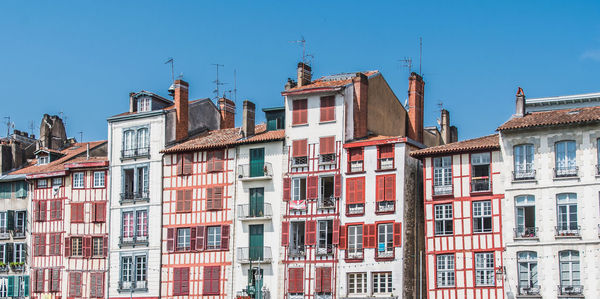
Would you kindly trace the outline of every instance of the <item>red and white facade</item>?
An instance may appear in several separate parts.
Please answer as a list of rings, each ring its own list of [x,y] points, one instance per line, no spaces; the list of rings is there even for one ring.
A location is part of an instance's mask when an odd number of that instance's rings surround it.
[[[425,211],[425,227],[427,298],[504,298],[504,281],[502,223],[502,202],[504,198],[503,186],[500,173],[502,164],[498,139],[498,134],[484,137],[416,151],[414,155],[423,159],[423,180]]]

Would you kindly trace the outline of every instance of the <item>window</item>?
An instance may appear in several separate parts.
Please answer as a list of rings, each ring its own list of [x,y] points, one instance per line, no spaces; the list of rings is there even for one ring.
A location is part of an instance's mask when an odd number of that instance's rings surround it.
[[[395,199],[396,195],[395,192],[396,182],[396,178],[395,173],[391,175],[381,175],[376,177],[376,211],[381,213],[384,212],[393,212],[395,209]]]
[[[13,237],[25,237],[25,228],[27,213],[27,211],[16,211],[15,213],[16,217],[15,228],[14,227]]]
[[[177,160],[177,175],[181,176],[182,175],[191,175],[193,172],[193,153],[185,153],[177,155],[178,162]]]
[[[104,255],[104,238],[102,237],[92,237],[92,256],[97,257],[103,257]]]
[[[318,231],[317,250],[316,255],[323,255],[332,254],[333,252],[332,237],[333,239],[333,220],[323,220],[318,222]]]
[[[454,254],[446,254],[444,255],[437,255],[436,258],[437,280],[437,287],[453,287],[455,284],[455,273],[454,258]]]
[[[124,157],[131,156],[134,154],[136,143],[135,131],[133,130],[125,130],[123,134],[123,155]]]
[[[534,196],[530,195],[524,195],[515,197],[516,219],[516,225],[515,238],[531,238],[537,236],[537,229],[535,225],[535,201]]]
[[[192,198],[193,190],[178,190],[176,193],[176,212],[178,213],[191,212],[192,208]],[[211,206],[212,208],[212,198],[210,198]],[[207,199],[207,207],[208,205],[208,197]]]
[[[183,267],[181,268],[173,268],[173,296],[185,296],[189,295],[189,267]]]
[[[377,273],[373,273],[373,293],[376,294],[391,294],[393,290],[392,283],[392,272],[381,272]]]
[[[63,204],[62,200],[51,200],[53,201],[49,201],[50,207],[50,211],[49,220],[61,220],[62,218],[62,204]]]
[[[299,210],[304,210],[307,208],[306,203],[307,188],[306,183],[306,178],[292,178],[292,200],[290,203],[290,209]]]
[[[147,240],[148,232],[148,211],[146,210],[140,210],[136,211],[136,239],[139,240]]]
[[[292,166],[300,167],[309,165],[308,164],[308,158],[307,139],[303,139],[299,140],[294,140],[292,143]]]
[[[349,296],[351,293],[352,295],[361,294],[366,294],[367,292],[367,273],[362,272],[364,273],[348,273],[347,276],[347,280],[348,285],[347,287]]]
[[[122,215],[122,241],[125,242],[129,241],[133,241],[134,233],[134,213],[132,212],[124,212]]]
[[[365,177],[359,177],[357,178],[350,178],[346,179],[346,193],[347,215],[360,215],[364,214],[365,192]]]
[[[136,288],[140,288],[145,289],[147,288],[146,281],[147,283],[147,257],[144,255],[140,256],[136,256],[135,261],[136,259],[135,268],[135,274]]]
[[[478,201],[473,203],[473,233],[483,233],[492,231],[492,216],[491,201]]]
[[[81,297],[82,293],[82,273],[80,272],[72,272],[70,273],[69,274],[69,297]]]
[[[292,125],[296,125],[307,124],[307,99],[298,99],[300,100],[296,100],[292,101],[293,110],[292,113]]]
[[[203,295],[220,295],[220,266],[205,266],[203,275],[204,279],[203,284]]]
[[[25,263],[26,261],[26,256],[27,254],[26,247],[27,249],[26,244],[22,243],[14,243],[14,256],[13,261],[19,263]]]
[[[84,173],[82,172],[75,172],[77,173],[73,173],[73,188],[84,188]]]
[[[555,144],[555,177],[575,176],[577,175],[576,156],[576,146],[575,141],[560,141]]]
[[[70,238],[71,242],[71,256],[78,257],[82,257],[83,255],[83,238],[81,237],[72,237]]]
[[[123,289],[129,289],[134,287],[132,283],[133,281],[133,257],[129,256],[125,257],[121,257],[121,284],[120,288]]]
[[[471,155],[471,192],[475,192],[490,191],[490,153],[478,153]]]
[[[388,145],[382,145],[378,147],[378,169],[381,170],[393,169],[395,165],[394,164],[394,147],[393,143]]]
[[[207,250],[210,250],[221,249],[221,226],[211,226],[207,227]]]
[[[63,178],[61,177],[54,177],[56,178],[52,178],[52,186],[62,186],[63,184]]]
[[[139,98],[137,101],[137,110],[138,112],[142,112],[151,111],[151,99],[149,98]]]
[[[190,250],[190,228],[178,228],[177,231],[177,251],[185,251]]]
[[[453,235],[453,209],[452,204],[442,204],[434,206],[435,214],[435,235]]]
[[[361,148],[351,148],[353,149],[349,149],[349,161],[348,170],[350,173],[361,172],[364,170],[363,165],[363,149]]]
[[[149,196],[149,177],[148,166],[137,166],[137,167],[125,169],[123,171],[123,188],[121,196],[121,201],[134,200],[147,200]]]
[[[320,193],[318,205],[319,208],[335,208],[334,176],[321,176],[320,179]]]
[[[106,202],[95,202],[93,203],[92,204],[92,222],[97,223],[101,223],[106,221]]]
[[[532,288],[538,288],[538,283],[537,260],[537,256],[536,252],[527,251],[523,252],[517,252],[518,264],[518,282],[519,290],[525,287],[528,291]]]
[[[378,235],[377,240],[377,247],[376,256],[380,258],[390,258],[394,257],[393,230],[393,223],[383,223],[377,225],[377,229]]]
[[[49,234],[49,255],[53,255],[57,256],[62,254],[61,250],[62,238],[61,234],[60,233],[57,233],[53,234]]]
[[[48,164],[50,162],[50,158],[49,155],[45,155],[43,156],[39,156],[38,159],[38,163],[36,164],[41,165]]]
[[[148,238],[148,211],[144,209],[145,210],[129,211],[123,212],[122,217],[122,231],[121,244],[142,243],[147,242]]]
[[[494,253],[475,253],[475,264],[476,286],[493,286],[495,282],[494,279],[495,272],[494,271]]]
[[[320,100],[320,122],[334,121],[335,119],[335,96],[327,96],[325,97],[321,97]]]
[[[33,236],[34,240],[34,255],[37,256],[42,256],[46,255],[46,249],[45,251],[46,241],[46,235],[44,234],[36,234]]]
[[[90,297],[93,298],[103,298],[104,292],[104,274],[102,273],[91,273],[90,276]]]
[[[43,188],[47,188],[48,186],[48,180],[46,179],[38,179],[37,182],[37,188],[39,189]]]
[[[363,259],[363,225],[349,225],[348,228],[348,233],[347,238],[348,242],[347,251],[346,249],[347,258],[352,259]]]
[[[35,287],[34,291],[37,292],[44,292],[44,285],[45,281],[44,279],[45,269],[38,269],[34,271],[35,276],[34,277],[35,283],[34,287]]]
[[[4,212],[0,212],[0,229],[3,231],[1,232],[6,232],[8,231],[7,220],[7,213],[5,210]]]
[[[149,155],[149,133],[148,128],[141,128],[137,130],[137,155],[140,156],[144,156]]]
[[[561,288],[565,286],[581,286],[579,251],[568,250],[559,252],[560,274],[560,280]]]
[[[561,236],[578,235],[579,233],[579,228],[577,218],[577,195],[574,193],[564,193],[557,195],[557,205],[558,219],[557,234]]]
[[[304,256],[305,252],[305,222],[291,222],[290,229],[290,237],[289,252],[290,256]]]
[[[327,293],[329,296],[332,290],[331,280],[332,276],[332,268],[330,267],[316,267],[315,270],[316,270],[315,285],[315,292],[318,293]]]
[[[50,282],[49,291],[52,292],[60,292],[61,290],[60,286],[61,276],[61,270],[59,269],[49,269]]]
[[[77,203],[73,203],[73,201],[70,205],[71,209],[71,222],[74,223],[80,223],[84,222],[84,204],[83,202]]]
[[[321,137],[320,139],[319,150],[320,157],[319,155],[319,163],[322,164],[331,164],[335,163],[335,157],[336,159],[335,150],[335,136],[331,136],[327,137]]]
[[[149,132],[148,128],[144,127],[137,129],[128,129],[123,132],[123,143],[122,158],[131,158],[149,156]]]
[[[105,172],[103,171],[96,171],[98,172],[94,172],[94,182],[93,187],[96,188],[104,188],[105,186]]]
[[[434,195],[447,195],[452,194],[452,156],[446,156],[444,157],[437,157],[433,159],[434,169]]]
[[[216,172],[223,171],[224,169],[224,151],[222,150],[214,150],[216,151],[211,151],[207,152],[207,166],[206,171],[209,172]]]
[[[531,179],[535,177],[534,163],[534,149],[532,144],[522,144],[514,147],[514,174],[513,178],[516,180],[527,179]]]
[[[206,188],[206,198],[207,196],[206,205],[206,209],[209,210],[219,210],[223,208],[223,195],[224,187],[213,187],[211,188]],[[190,189],[190,194],[187,196],[190,196],[190,202],[191,200],[191,191]],[[190,211],[191,209],[191,202],[190,204]]]

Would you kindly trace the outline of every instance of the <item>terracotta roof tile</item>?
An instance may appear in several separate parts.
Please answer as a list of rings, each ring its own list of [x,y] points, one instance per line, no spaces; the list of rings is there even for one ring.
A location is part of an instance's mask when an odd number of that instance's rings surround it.
[[[282,93],[289,93],[294,92],[314,89],[329,88],[341,87],[346,85],[352,83],[352,78],[355,77],[355,73],[349,73],[347,74],[340,74],[322,77],[311,82],[310,84],[302,86],[292,88],[285,91]],[[380,72],[374,69],[373,71],[368,71],[362,73],[369,77]],[[337,81],[336,78],[341,78]]]
[[[522,117],[515,117],[509,120],[496,129],[499,131],[521,129],[545,126],[551,126],[573,124],[591,123],[600,121],[600,106],[596,106],[594,107],[587,107],[568,109],[549,111],[532,112]]]
[[[467,152],[481,151],[486,150],[496,150],[500,149],[499,138],[499,134],[495,134],[486,136],[462,141],[451,143],[444,145],[427,148],[415,151],[410,153],[411,156],[417,158],[421,157],[438,155],[443,154],[449,154]]]
[[[283,130],[266,131],[266,124],[258,124],[255,129],[256,134],[248,138],[243,138],[240,128],[234,128],[215,130],[207,132],[190,140],[181,143],[162,151],[164,153],[173,153],[189,151],[194,151],[213,148],[218,148],[249,143],[283,140],[285,137],[285,131]]]

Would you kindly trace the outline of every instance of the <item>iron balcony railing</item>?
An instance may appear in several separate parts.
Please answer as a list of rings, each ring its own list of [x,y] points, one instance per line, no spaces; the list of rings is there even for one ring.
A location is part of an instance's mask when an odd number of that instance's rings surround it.
[[[138,236],[120,236],[120,241],[119,245],[122,247],[123,246],[147,245],[148,245],[148,236],[146,235],[140,235]]]
[[[376,203],[376,211],[381,213],[384,212],[391,212],[395,210],[395,203],[392,201],[381,201]]]
[[[141,148],[127,149],[123,149],[121,152],[122,156],[122,159],[127,159],[145,157],[149,157],[150,155],[150,147],[139,147]]]
[[[434,195],[447,195],[452,194],[453,189],[451,184],[447,185],[434,185]]]
[[[143,201],[149,201],[149,192],[150,191],[147,190],[140,192],[124,192],[120,194],[121,198],[120,203],[125,203]]]
[[[351,173],[362,172],[364,168],[363,167],[363,161],[361,160],[359,161],[352,161],[350,164],[350,171]]]
[[[289,258],[290,257],[304,257],[306,254],[306,246],[302,244],[303,245],[297,244],[290,244],[288,251]]]
[[[256,206],[248,204],[242,204],[238,205],[238,219],[242,220],[263,219],[268,219],[272,218],[272,208],[270,203],[265,203],[261,206]]]
[[[359,214],[363,214],[364,212],[364,204],[351,204],[347,206],[347,214],[352,215]]]
[[[346,259],[363,259],[364,257],[364,249],[362,248],[348,248],[346,251]]]
[[[578,166],[566,166],[568,167],[564,167],[554,168],[554,173],[556,178],[565,177],[574,177],[578,176]]]
[[[330,209],[335,208],[335,197],[333,196],[329,196],[331,197],[321,197],[318,199],[317,206],[320,209]]]
[[[319,156],[319,164],[325,165],[326,164],[335,164],[336,160],[336,155],[334,154],[324,154]]]
[[[9,268],[10,267],[6,264],[2,265],[0,265],[0,272],[8,272]]]
[[[243,264],[252,262],[253,263],[264,262],[269,264],[272,260],[272,254],[271,247],[265,247],[244,247],[238,248],[238,262]]]
[[[292,167],[304,167],[308,166],[308,157],[306,156],[302,157],[293,157],[292,162]]]
[[[581,226],[569,225],[558,225],[560,226],[555,226],[555,232],[557,237],[579,237],[580,235]]]
[[[238,165],[238,178],[242,180],[263,179],[271,179],[273,175],[272,163],[265,162],[261,164],[257,164],[249,163],[251,164]]]
[[[471,179],[471,192],[481,192],[490,191],[490,181],[489,177],[479,177],[475,178],[475,177]]]
[[[558,285],[558,295],[579,295],[583,294],[583,285]]]
[[[539,295],[540,293],[540,287],[538,286],[519,286],[518,289],[518,295]]]
[[[333,254],[333,245],[331,244],[326,244],[322,245],[318,245],[316,249],[316,255],[320,256],[325,255],[329,255]]]
[[[124,290],[133,291],[138,290],[142,291],[143,290],[147,290],[147,281],[143,280],[145,281],[119,281],[119,290]]]
[[[383,159],[379,159],[379,170],[383,170],[392,169],[394,168],[394,159],[392,158],[381,158]]]
[[[520,180],[526,180],[535,179],[536,174],[536,170],[530,169],[518,169],[514,171],[513,172],[513,180],[517,181]]]
[[[10,237],[10,233],[8,229],[4,227],[1,227],[0,230],[0,239],[9,239]]]
[[[519,227],[513,229],[515,238],[520,239],[524,239],[537,238],[538,236],[538,227]]]
[[[13,238],[18,239],[25,238],[26,236],[26,232],[24,227],[21,227],[17,226],[13,231]]]
[[[377,250],[376,253],[376,257],[379,258],[393,258],[394,256],[394,249],[392,248],[386,248],[384,249],[386,250],[382,251]]]

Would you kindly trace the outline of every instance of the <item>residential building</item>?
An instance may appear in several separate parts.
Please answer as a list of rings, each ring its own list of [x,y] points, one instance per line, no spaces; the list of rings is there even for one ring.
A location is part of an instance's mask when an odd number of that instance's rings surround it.
[[[109,247],[110,257],[108,294],[110,298],[127,298],[132,297],[157,298],[161,296],[161,281],[160,268],[162,255],[163,189],[163,155],[160,151],[168,145],[219,127],[219,111],[210,99],[188,100],[189,84],[182,80],[176,80],[169,90],[174,100],[168,99],[147,91],[142,91],[130,94],[129,111],[108,118],[108,155],[110,163],[110,178],[109,182],[110,210]]]
[[[600,293],[597,282],[600,277],[597,267],[597,254],[600,250],[599,162],[600,152],[600,99],[598,94],[589,94],[533,99],[526,99],[523,90],[519,89],[516,98],[516,112],[513,117],[499,127],[501,146],[504,164],[502,175],[506,192],[503,207],[502,224],[506,250],[504,254],[507,298],[590,298]]]
[[[501,171],[503,166],[498,134],[487,136],[419,150],[410,154],[423,160],[423,179],[425,218],[425,248],[426,256],[427,298],[504,298],[503,261],[503,231],[502,212],[504,197],[504,188]]]

